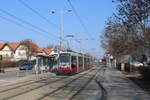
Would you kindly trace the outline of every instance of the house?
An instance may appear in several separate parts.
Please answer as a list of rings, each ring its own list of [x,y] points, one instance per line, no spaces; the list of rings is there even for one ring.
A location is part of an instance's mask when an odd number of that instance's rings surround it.
[[[20,44],[16,50],[15,53],[14,59],[17,60],[32,60],[36,59],[36,55],[42,53],[44,53],[40,47],[36,44],[32,42],[27,42],[29,43],[25,42],[27,43],[23,42],[20,42]]]
[[[0,50],[1,50],[5,43],[0,43]]]
[[[0,43],[0,54],[2,57],[2,59],[7,60],[19,61],[20,60],[31,60],[35,59],[37,54],[44,53],[42,49],[36,44],[32,42],[25,42],[27,41],[23,42],[9,43]]]
[[[0,54],[2,57],[2,59],[6,60],[10,60],[14,57],[15,53],[15,51],[19,45],[18,41],[17,43],[1,43]]]
[[[2,60],[1,50],[5,43],[0,43],[0,60]]]

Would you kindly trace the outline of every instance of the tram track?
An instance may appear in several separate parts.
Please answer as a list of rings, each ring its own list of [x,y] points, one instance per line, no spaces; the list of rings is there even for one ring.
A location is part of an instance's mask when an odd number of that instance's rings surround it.
[[[0,86],[0,88],[5,87],[3,86],[8,87],[14,85],[16,85],[29,82],[33,80],[26,80],[28,81],[24,81],[16,83],[12,83],[5,85]]]
[[[46,94],[42,97],[41,97],[36,100],[45,100],[46,97],[49,97],[59,91],[62,91],[61,93],[63,93],[63,90],[65,90],[65,88],[67,88],[69,84],[70,84],[81,78],[85,76],[86,75],[81,75],[83,76],[80,76],[76,78],[64,85],[60,87],[59,87],[56,89]],[[88,81],[76,92],[70,97],[68,97],[70,98],[66,100],[71,100],[75,98],[87,85],[91,82],[96,75],[95,73],[94,75],[91,76],[93,77],[88,78]],[[100,68],[97,72],[96,70],[96,73],[100,70]],[[88,72],[88,74],[89,74],[89,73]],[[46,100],[47,100],[47,99],[46,98]]]
[[[81,93],[82,89],[83,91],[85,87],[87,87],[88,84],[93,80],[97,73],[102,69],[99,69],[96,73],[96,74],[95,74],[82,86],[75,94],[71,96],[68,100],[73,100],[77,95]]]
[[[67,76],[63,77],[62,79],[62,77],[53,81],[52,80],[47,82],[48,83],[38,85],[36,86],[33,85],[33,87],[28,86],[31,84],[37,83],[38,82],[34,82],[26,85],[22,85],[17,87],[14,87],[14,88],[1,91],[0,94],[6,92],[12,91],[13,90],[18,89],[22,87],[26,86],[28,89],[21,92],[17,93],[13,95],[7,96],[3,98],[0,97],[0,99],[5,100],[12,99],[10,98],[16,97],[20,95],[22,95],[26,93],[30,92],[43,87],[51,84],[65,79],[70,77],[72,76]],[[88,72],[91,70],[87,71],[86,73],[82,74],[79,75],[83,75],[88,74]],[[41,81],[40,79],[39,83]]]
[[[107,91],[106,90],[103,86],[100,80],[96,80],[98,79],[96,77],[95,81],[98,85],[101,91],[101,95],[102,94],[99,100],[106,100],[108,95]],[[103,73],[104,75],[105,70],[106,69],[102,68]]]
[[[62,78],[56,79],[57,80],[47,82],[46,84],[38,85],[36,86],[35,84],[35,88],[33,84],[37,82],[33,82],[25,85],[24,85],[13,88],[12,89],[4,90],[2,93],[11,91],[17,89],[18,89],[25,86],[25,87],[29,88],[28,89],[22,92],[20,92],[16,94],[9,96],[5,96],[7,97],[2,99],[3,100],[7,100],[12,98],[23,94],[37,89],[43,87],[43,86],[51,84],[62,80],[67,78],[69,77],[62,77],[64,78],[60,77]],[[33,88],[30,87],[31,83],[33,86]],[[38,82],[39,82],[43,81],[41,80],[39,81]],[[49,82],[50,82],[50,83],[49,84]],[[1,96],[0,98],[1,99]]]
[[[99,100],[106,100],[107,98],[107,92],[105,88],[103,86],[100,81],[95,80],[96,82],[99,86],[102,94]]]
[[[36,82],[40,82],[46,80],[46,79],[55,78],[57,76],[52,76],[54,77],[50,77],[48,78],[42,79],[35,81],[29,80],[21,82],[8,85],[4,86],[9,88],[6,89],[7,88],[2,89],[1,87],[0,93],[1,93],[11,90],[21,87],[25,86],[36,83]],[[9,87],[9,86],[10,86],[11,87]]]

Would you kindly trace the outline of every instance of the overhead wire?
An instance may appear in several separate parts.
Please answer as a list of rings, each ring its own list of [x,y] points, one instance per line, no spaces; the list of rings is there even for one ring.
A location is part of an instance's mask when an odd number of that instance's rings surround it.
[[[27,8],[38,16],[42,19],[46,21],[48,23],[52,25],[57,29],[60,30],[60,27],[55,24],[56,23],[51,22],[48,18],[44,16],[36,10],[23,0],[18,0],[18,2],[20,2],[23,6]]]
[[[6,17],[0,15],[0,18],[4,20],[12,23],[23,28],[24,28],[33,32],[39,32],[31,28],[24,26],[24,25],[17,22],[13,20]],[[48,37],[48,36],[41,34],[38,35],[45,36],[47,39]]]
[[[24,6],[30,10],[44,20],[48,23],[54,26],[55,28],[60,29],[56,24],[52,22],[47,18],[34,9],[22,0],[18,0],[18,2],[19,2]]]
[[[20,22],[25,24],[43,33],[43,34],[47,33],[46,35],[49,36],[50,35],[47,35],[48,34],[51,34],[51,36],[55,37],[56,37],[56,36],[40,28],[22,19],[6,11],[2,9],[0,9],[0,13],[1,12],[19,21]],[[2,16],[1,15],[1,17],[2,17]],[[3,16],[3,18],[4,18],[4,17]],[[7,17],[7,19],[8,19],[8,18]],[[12,20],[11,21],[12,23]],[[18,23],[17,22],[17,24],[18,24]],[[21,26],[22,26],[22,25],[21,24]],[[52,38],[53,37],[51,37],[51,38]]]
[[[89,33],[87,28],[86,27],[86,26],[77,12],[75,8],[70,0],[67,0],[67,1],[74,12],[74,13],[78,20],[81,25],[85,31],[89,36],[91,39],[91,35]]]

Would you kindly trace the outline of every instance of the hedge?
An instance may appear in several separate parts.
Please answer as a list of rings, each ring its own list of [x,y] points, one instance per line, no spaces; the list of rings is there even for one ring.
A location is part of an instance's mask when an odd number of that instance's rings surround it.
[[[140,67],[140,72],[142,75],[143,79],[148,80],[150,80],[150,66],[143,66],[145,67]]]
[[[0,62],[0,68],[9,68],[18,67],[20,63],[21,62],[13,61],[9,61],[3,60],[1,61]]]

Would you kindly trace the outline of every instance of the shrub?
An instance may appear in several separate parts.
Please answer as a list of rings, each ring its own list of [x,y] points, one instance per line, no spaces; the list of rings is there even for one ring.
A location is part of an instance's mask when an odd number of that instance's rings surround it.
[[[0,68],[9,68],[18,67],[19,66],[19,62],[13,61],[9,61],[3,60],[1,61],[0,62]]]
[[[143,78],[143,79],[148,80],[150,80],[150,66],[146,66],[148,67],[140,67],[140,73],[142,74]]]

